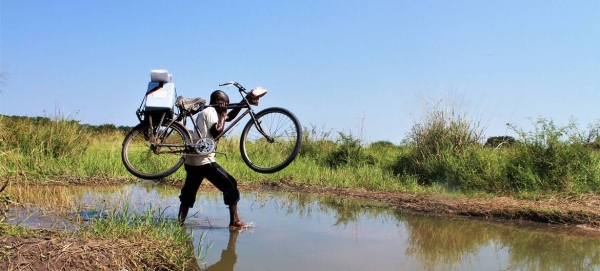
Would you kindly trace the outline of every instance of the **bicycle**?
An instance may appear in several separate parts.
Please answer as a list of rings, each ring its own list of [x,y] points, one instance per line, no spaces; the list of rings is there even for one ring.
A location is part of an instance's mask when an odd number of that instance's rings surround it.
[[[177,171],[183,164],[186,156],[216,153],[217,142],[248,114],[251,118],[244,127],[241,133],[239,147],[243,161],[251,169],[260,173],[273,173],[281,170],[288,166],[296,157],[300,150],[302,138],[302,128],[299,121],[294,114],[285,108],[275,107],[267,108],[257,113],[253,111],[253,106],[258,105],[258,100],[266,94],[266,89],[259,88],[248,91],[237,82],[228,82],[218,86],[236,86],[243,99],[242,102],[228,104],[227,109],[239,108],[247,110],[242,112],[226,126],[222,133],[213,139],[207,138],[201,138],[193,142],[192,137],[186,126],[186,119],[190,119],[194,129],[198,132],[198,128],[193,116],[207,106],[205,100],[201,98],[188,98],[178,97],[174,107],[178,110],[148,111],[143,107],[146,96],[136,114],[140,122],[126,135],[122,145],[122,160],[127,170],[135,176],[144,179],[159,179],[170,175]]]

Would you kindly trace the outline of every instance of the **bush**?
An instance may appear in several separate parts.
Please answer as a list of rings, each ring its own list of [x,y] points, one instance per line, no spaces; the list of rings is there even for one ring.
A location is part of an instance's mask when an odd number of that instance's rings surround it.
[[[412,127],[407,139],[407,143],[410,147],[410,152],[400,156],[394,166],[394,173],[397,174],[416,176],[420,184],[430,184],[434,182],[442,182],[446,183],[449,181],[460,182],[463,180],[449,180],[449,173],[457,171],[452,167],[460,167],[460,164],[451,164],[470,147],[475,146],[481,146],[482,132],[477,123],[468,119],[465,114],[452,109],[448,110],[443,110],[439,108],[433,108],[425,117],[424,122],[416,124]]]
[[[495,136],[487,139],[485,144],[483,144],[487,147],[496,148],[508,146],[512,146],[515,142],[514,138],[510,136]]]
[[[521,136],[521,143],[515,144],[517,148],[509,162],[507,177],[513,188],[518,191],[564,191],[568,192],[576,190],[582,191],[591,189],[598,192],[600,183],[596,156],[593,149],[588,147],[591,139],[596,142],[596,138],[585,136],[578,130],[576,122],[572,119],[567,126],[556,126],[552,120],[541,118],[534,124],[535,128],[534,132],[526,132],[513,126],[510,127]]]
[[[315,160],[320,164],[327,164],[327,158],[329,153],[333,151],[336,147],[336,143],[329,139],[331,133],[330,131],[322,132],[317,131],[316,127],[312,126],[312,128],[304,127],[303,138],[301,149],[298,156],[304,157]]]
[[[366,155],[363,150],[360,139],[355,137],[351,134],[346,134],[343,132],[339,132],[339,137],[336,143],[336,149],[331,152],[327,155],[326,162],[330,167],[335,168],[345,165],[354,166],[360,165],[365,163],[372,164],[374,163],[374,156]]]

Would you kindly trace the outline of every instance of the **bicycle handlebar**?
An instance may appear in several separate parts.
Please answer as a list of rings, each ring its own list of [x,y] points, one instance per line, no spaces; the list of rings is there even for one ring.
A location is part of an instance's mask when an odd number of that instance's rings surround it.
[[[219,86],[226,86],[233,85],[238,88],[238,90],[245,92],[246,89],[243,86],[236,82],[226,82],[228,83],[219,84]]]

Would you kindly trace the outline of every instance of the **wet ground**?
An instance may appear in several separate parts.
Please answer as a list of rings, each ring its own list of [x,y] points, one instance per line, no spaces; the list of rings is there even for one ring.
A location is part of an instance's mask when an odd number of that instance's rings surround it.
[[[292,182],[283,181],[279,183],[262,186],[262,189],[271,190],[298,192],[356,198],[376,201],[389,204],[389,207],[421,213],[456,216],[476,217],[494,219],[531,221],[584,228],[594,231],[600,230],[600,195],[592,194],[568,196],[562,195],[548,199],[532,200],[523,200],[506,197],[476,198],[464,198],[445,196],[419,195],[405,193],[370,191],[360,189],[328,188],[309,186]]]

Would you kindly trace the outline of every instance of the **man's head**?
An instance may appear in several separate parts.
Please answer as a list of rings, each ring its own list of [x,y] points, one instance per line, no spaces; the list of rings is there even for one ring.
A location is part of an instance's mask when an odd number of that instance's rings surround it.
[[[212,104],[224,103],[228,104],[229,103],[229,99],[228,95],[224,92],[220,90],[216,90],[211,94],[209,103]]]

